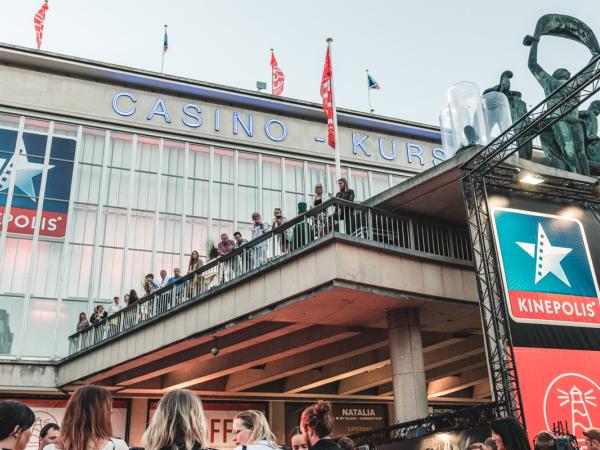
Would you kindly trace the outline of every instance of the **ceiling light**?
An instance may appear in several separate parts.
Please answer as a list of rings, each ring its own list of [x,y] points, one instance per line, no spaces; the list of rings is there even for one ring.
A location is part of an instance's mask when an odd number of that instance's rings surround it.
[[[544,179],[534,174],[526,173],[519,178],[519,181],[523,183],[532,185],[536,185],[540,184],[544,182]]]

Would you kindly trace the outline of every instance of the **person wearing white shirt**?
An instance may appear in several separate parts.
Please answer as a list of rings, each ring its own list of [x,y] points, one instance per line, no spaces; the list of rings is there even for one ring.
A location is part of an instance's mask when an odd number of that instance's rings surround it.
[[[114,314],[122,309],[122,305],[119,302],[119,298],[120,297],[116,296],[113,298],[114,302],[114,303],[107,307],[108,314],[109,316]]]
[[[163,270],[160,271],[160,277],[157,281],[159,288],[161,288],[167,286],[169,283],[170,277],[167,276],[167,271],[163,269]]]

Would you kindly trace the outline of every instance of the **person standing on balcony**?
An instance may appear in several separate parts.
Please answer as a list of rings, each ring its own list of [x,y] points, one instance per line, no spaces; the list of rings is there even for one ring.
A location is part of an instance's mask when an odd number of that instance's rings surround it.
[[[154,276],[151,272],[145,276],[145,277],[143,285],[144,290],[147,295],[148,295],[159,289],[159,285],[154,281]]]
[[[188,269],[188,273],[191,273],[195,271],[203,266],[202,260],[200,259],[199,254],[196,250],[193,250],[189,261]]]
[[[247,243],[249,241],[245,239],[244,239],[239,231],[237,231],[233,234],[236,244],[236,248],[240,248],[242,245]]]
[[[117,296],[116,295],[113,299],[114,303],[109,306],[108,307],[108,315],[112,315],[121,310],[122,308],[121,304],[119,302],[119,297]]]
[[[279,241],[279,245],[281,253],[285,253],[289,251],[289,242],[291,239],[292,228],[288,228],[282,233],[277,233],[277,240]],[[271,226],[273,230],[274,230],[284,224],[288,219],[283,215],[281,208],[274,208],[274,218]]]
[[[77,332],[79,332],[90,326],[90,324],[85,313],[81,312],[79,316],[79,320],[77,326]]]
[[[256,268],[263,263],[267,259],[268,243],[267,241],[263,241],[262,243],[250,249],[252,261],[252,267]],[[252,219],[254,223],[251,229],[252,240],[256,239],[270,231],[270,225],[262,221],[261,214],[255,211],[252,215]]]
[[[178,280],[182,278],[181,274],[180,273],[180,269],[178,268],[174,268],[173,271],[173,276],[168,279],[168,284],[172,284],[177,282]]]
[[[163,269],[160,272],[160,277],[157,281],[159,288],[161,288],[169,284],[169,282],[170,278],[167,275],[167,271]]]
[[[217,248],[220,257],[223,257],[234,251],[236,247],[235,241],[229,238],[227,233],[221,233],[221,241],[218,243]],[[222,283],[232,278],[233,270],[233,261],[234,260],[230,259],[220,264],[220,266],[224,265],[224,270],[219,277]]]
[[[320,182],[315,185],[314,189],[315,197],[313,203],[313,207],[319,206],[323,201],[323,186]]]
[[[337,211],[334,216],[334,221],[338,222],[335,230],[339,230],[339,222],[344,220],[344,228],[346,234],[350,234],[353,228],[351,222],[353,218],[353,213],[348,206],[338,206]],[[340,178],[338,181],[339,190],[336,194],[336,198],[352,202],[355,200],[355,194],[353,190],[349,188],[346,178]]]

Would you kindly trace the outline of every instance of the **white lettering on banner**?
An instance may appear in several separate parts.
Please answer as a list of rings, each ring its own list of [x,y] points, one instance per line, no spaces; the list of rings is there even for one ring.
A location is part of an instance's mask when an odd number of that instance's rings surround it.
[[[13,224],[16,228],[23,229],[30,229],[34,231],[36,223],[36,217],[31,217],[27,215],[21,214],[13,217],[13,214],[9,214],[8,219],[8,224]],[[64,220],[62,216],[50,218],[43,217],[40,226],[40,231],[56,231],[58,223]],[[0,211],[0,223],[2,223],[2,219],[4,214]]]
[[[342,415],[347,416],[375,416],[376,414],[374,409],[365,408],[367,409],[342,408]]]
[[[230,111],[214,108],[214,126],[212,130],[207,129],[203,117],[211,119],[211,112],[207,110],[207,106],[190,102],[184,103],[176,108],[159,97],[153,98],[151,105],[129,92],[117,92],[112,99],[112,109],[117,115],[134,118],[147,112],[144,119],[157,125],[182,126],[195,130],[202,130],[206,133],[213,134],[225,131],[233,138],[267,139],[267,142],[284,144],[288,138],[303,139],[298,133],[313,132],[306,129],[312,126],[309,122],[304,121],[301,128],[297,126],[290,128],[283,118],[267,117],[257,112],[255,118],[252,112]],[[407,147],[405,156],[398,153],[399,142],[393,138],[374,137],[358,132],[345,132],[341,136],[340,141],[345,148],[341,149],[342,156],[349,155],[368,159],[376,163],[396,162],[408,167],[423,168],[431,165],[435,166],[446,160],[446,155],[442,148],[411,142],[399,143]],[[317,143],[324,143],[325,139],[318,135],[309,139]],[[181,117],[175,117],[176,121],[172,123],[171,111],[177,114]],[[222,119],[228,121],[228,126],[221,128]],[[290,142],[287,146],[292,146],[296,151],[300,148]],[[297,119],[288,119],[296,123]],[[141,105],[146,105],[143,112]],[[161,120],[154,116],[162,116]],[[307,148],[308,152],[313,148]]]

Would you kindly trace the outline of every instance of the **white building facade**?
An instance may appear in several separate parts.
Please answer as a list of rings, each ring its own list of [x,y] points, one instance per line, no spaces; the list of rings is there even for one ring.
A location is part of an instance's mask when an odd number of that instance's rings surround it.
[[[59,359],[68,353],[68,336],[75,332],[80,312],[89,315],[97,303],[109,304],[133,288],[141,295],[144,274],[179,268],[185,275],[191,251],[196,249],[206,261],[208,240],[218,242],[221,233],[239,231],[249,239],[252,213],[257,210],[270,223],[274,207],[281,207],[286,218],[295,217],[299,201],[312,205],[315,184],[322,183],[327,196],[337,192],[333,150],[326,145],[326,123],[319,105],[280,98],[6,46],[0,48],[0,85],[11,88],[0,91],[0,213],[2,217],[0,239],[0,359],[44,360]],[[342,171],[359,202],[445,160],[437,129],[350,111],[339,111]]]

